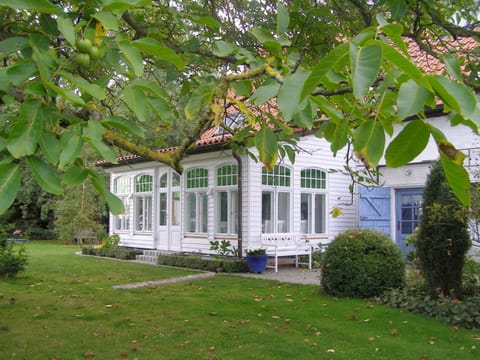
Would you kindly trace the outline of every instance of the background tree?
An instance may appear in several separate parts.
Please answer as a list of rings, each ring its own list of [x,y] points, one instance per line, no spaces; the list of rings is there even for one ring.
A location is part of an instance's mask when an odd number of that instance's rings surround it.
[[[415,247],[421,270],[425,278],[427,287],[431,294],[435,294],[440,290],[443,294],[459,296],[461,292],[462,276],[462,270],[465,256],[471,244],[468,228],[468,209],[460,203],[449,187],[440,162],[435,162],[427,181],[423,196],[422,212],[419,229],[415,242]]]
[[[181,172],[180,161],[205,129],[221,124],[227,109],[233,105],[246,116],[245,129],[231,130],[237,153],[256,145],[260,160],[270,168],[281,155],[294,159],[297,139],[293,129],[318,129],[317,135],[329,140],[333,154],[346,147],[369,168],[374,168],[384,153],[388,166],[400,166],[415,158],[424,148],[431,136],[437,143],[447,178],[460,201],[469,203],[469,177],[462,165],[463,155],[432,125],[425,122],[426,109],[443,105],[452,123],[467,126],[478,132],[480,109],[474,90],[478,90],[479,51],[457,51],[451,41],[464,36],[478,37],[478,6],[475,0],[447,1],[305,1],[240,0],[232,2],[214,0],[158,1],[84,0],[0,0],[0,57],[2,64],[0,71],[0,212],[4,212],[13,202],[20,186],[21,164],[25,162],[42,189],[53,194],[62,194],[64,186],[78,185],[89,179],[115,214],[123,211],[122,203],[109,192],[102,177],[96,170],[87,168],[81,157],[83,146],[91,146],[100,157],[114,164],[119,149],[164,163]],[[414,64],[407,50],[406,36],[431,54],[440,58],[445,65],[445,75],[428,74]],[[163,154],[151,150],[151,140],[176,128],[182,129],[181,143],[175,151]],[[393,124],[411,116],[417,116],[418,120],[407,125],[386,149],[386,138],[393,135]],[[280,116],[272,117],[270,106],[273,102]]]

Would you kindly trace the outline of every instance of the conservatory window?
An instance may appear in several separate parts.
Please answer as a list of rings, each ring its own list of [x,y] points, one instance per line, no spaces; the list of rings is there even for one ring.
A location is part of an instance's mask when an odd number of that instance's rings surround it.
[[[217,168],[216,174],[216,232],[223,234],[236,234],[238,226],[238,172],[237,165],[233,164],[228,164]]]
[[[290,232],[291,222],[291,171],[287,166],[276,165],[271,172],[264,167],[262,170],[262,233],[285,233]]]
[[[303,169],[301,172],[301,186],[302,190],[301,195],[301,206],[300,210],[301,218],[301,232],[305,234],[321,234],[326,232],[326,200],[327,178],[325,171],[318,169]]]
[[[139,175],[135,180],[134,206],[135,210],[135,230],[143,232],[152,232],[152,203],[153,181],[153,177],[150,175]]]
[[[131,201],[130,193],[131,195],[131,179],[125,176],[122,176],[115,179],[113,186],[113,191],[118,198],[123,202],[125,210],[124,214],[115,215],[113,220],[114,224],[114,231],[128,231],[130,228],[130,218],[129,213]]]
[[[208,184],[208,170],[201,168],[190,169],[186,174],[186,197],[185,208],[186,230],[187,232],[198,233],[207,233],[208,213],[208,198],[207,194]]]

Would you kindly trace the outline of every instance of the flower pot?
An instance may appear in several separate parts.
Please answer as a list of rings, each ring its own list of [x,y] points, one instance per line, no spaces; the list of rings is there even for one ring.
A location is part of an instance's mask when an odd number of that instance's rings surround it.
[[[261,273],[265,270],[267,263],[267,256],[266,254],[264,255],[250,255],[246,257],[247,261],[247,264],[250,272],[255,273]]]

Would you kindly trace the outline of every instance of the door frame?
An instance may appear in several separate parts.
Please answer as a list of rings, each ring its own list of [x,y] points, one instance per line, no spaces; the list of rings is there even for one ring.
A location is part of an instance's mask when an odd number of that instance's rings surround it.
[[[401,233],[401,226],[402,214],[401,199],[400,199],[402,195],[418,195],[422,196],[422,203],[423,201],[423,188],[419,187],[413,187],[411,188],[399,188],[395,189],[395,211],[394,224],[395,242],[402,252],[402,253],[406,254],[411,248],[405,245],[404,241],[407,236]],[[421,203],[420,208],[421,210]]]
[[[178,186],[173,186],[173,179],[174,175],[181,176],[169,168],[159,172],[158,177],[157,206],[157,212],[158,216],[156,217],[157,235],[156,248],[160,250],[177,251],[181,249],[181,218],[182,194],[181,177]],[[172,220],[173,208],[173,194],[177,192],[180,197],[177,218],[178,224],[173,224]],[[166,199],[166,211],[165,215],[166,219],[166,225],[160,225],[160,220],[161,194],[167,194]],[[161,177],[166,174],[167,176],[167,187],[161,187],[160,181]],[[166,236],[166,240],[162,241],[162,236]]]

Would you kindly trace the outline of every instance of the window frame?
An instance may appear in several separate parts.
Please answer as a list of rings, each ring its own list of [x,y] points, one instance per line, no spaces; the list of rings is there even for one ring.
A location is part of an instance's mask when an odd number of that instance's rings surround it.
[[[185,232],[191,234],[206,235],[208,232],[208,196],[209,170],[204,167],[195,167],[187,170],[184,177],[185,185],[185,208],[184,212],[185,220]],[[190,200],[193,199],[193,207]]]
[[[140,233],[152,233],[153,229],[153,199],[154,177],[151,173],[142,173],[134,177],[134,190],[133,194],[134,202],[134,231]],[[137,182],[144,177],[149,177],[151,181],[144,183]],[[140,217],[146,218],[148,221],[139,221]],[[141,202],[141,208],[139,207]]]
[[[113,179],[112,190],[113,188],[112,194],[113,193],[121,200],[124,205],[125,211],[123,214],[113,215],[113,233],[122,233],[129,232],[131,228],[132,223],[130,214],[130,210],[132,194],[132,180],[130,176],[125,175],[121,175]],[[124,180],[125,183],[120,186],[119,185],[120,180]]]
[[[262,199],[261,212],[261,217],[262,233],[291,233],[293,216],[292,207],[293,185],[292,168],[278,163],[271,171],[267,171],[266,167],[262,167],[261,182]],[[268,194],[269,198],[268,210],[265,202]],[[283,218],[280,218],[284,209],[288,209]],[[287,204],[282,204],[282,198],[287,201]]]
[[[229,235],[234,236],[238,234],[238,166],[234,163],[226,163],[218,166],[215,170],[215,219],[214,223],[215,233],[220,235]],[[224,198],[226,210],[222,208],[222,194],[226,194],[226,198]],[[222,222],[226,222],[223,232]],[[226,220],[221,219],[226,214]]]
[[[327,233],[328,225],[327,207],[328,201],[328,172],[324,169],[312,167],[302,168],[300,172],[300,227],[301,233],[308,236],[313,235],[324,235]],[[321,210],[317,206],[317,198],[323,199]],[[304,203],[304,198],[308,198],[308,206],[305,210]],[[321,218],[317,217],[319,210]],[[317,231],[318,227],[321,227],[321,231]],[[305,217],[305,211],[307,212]]]

